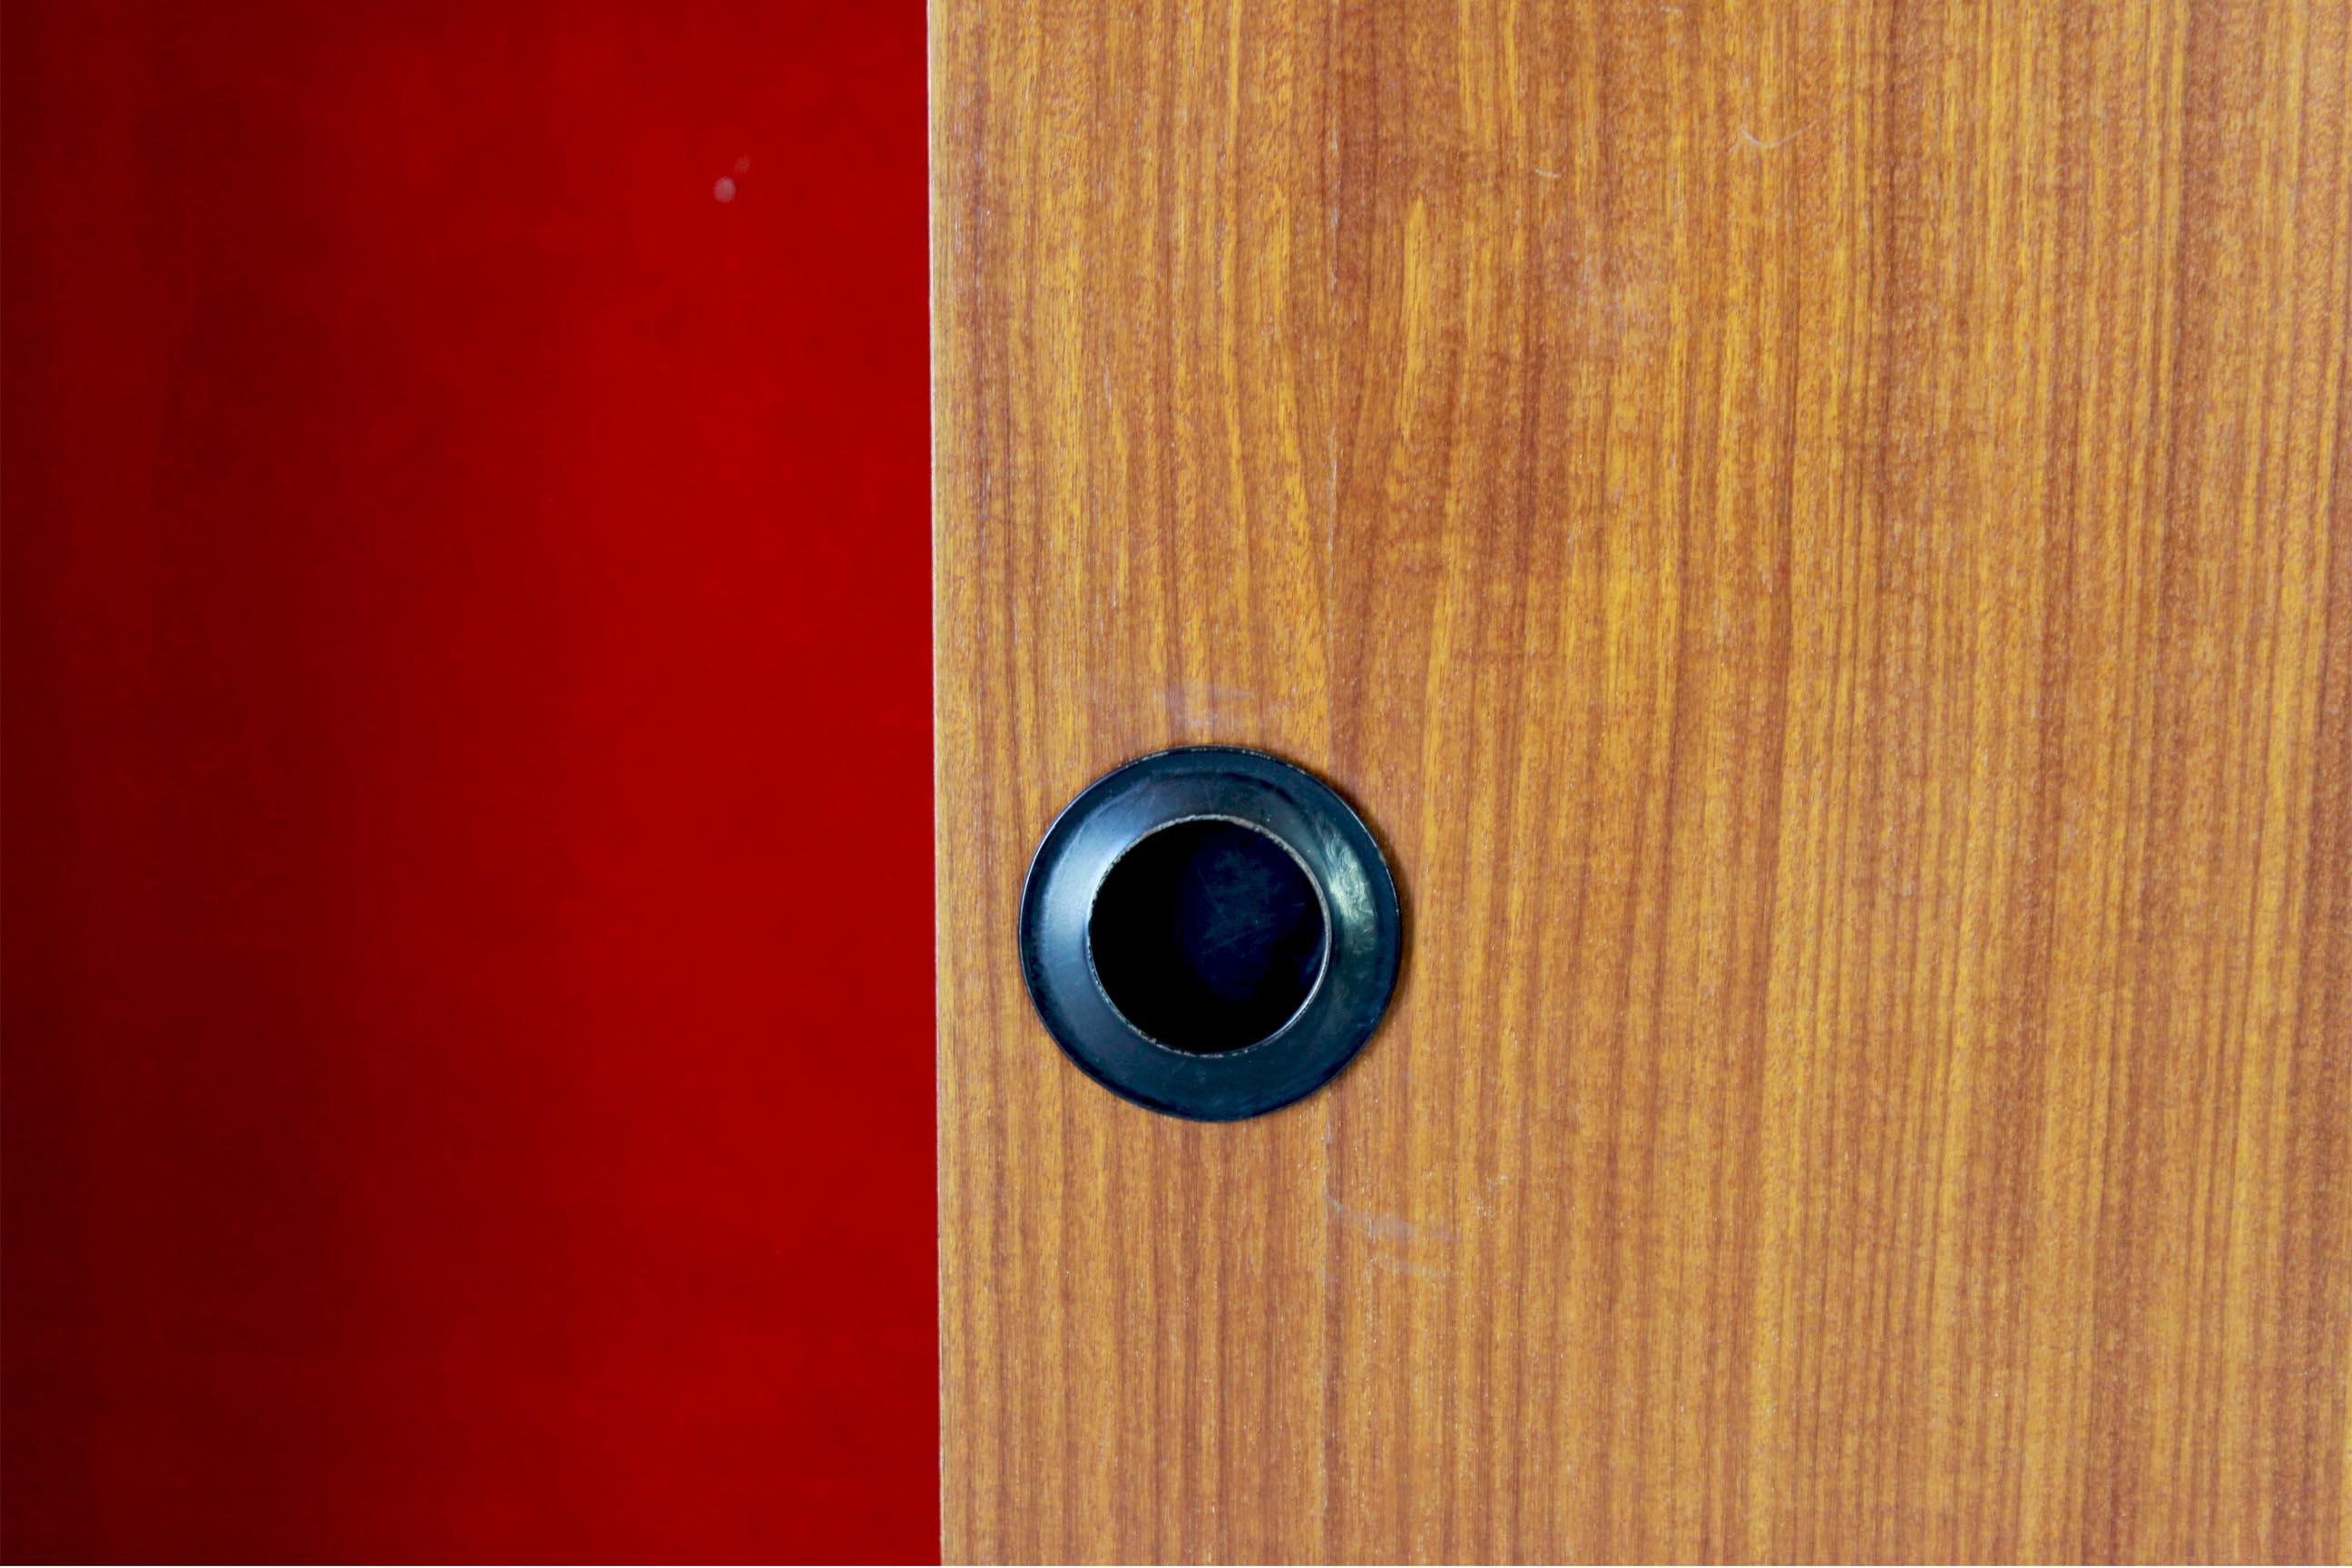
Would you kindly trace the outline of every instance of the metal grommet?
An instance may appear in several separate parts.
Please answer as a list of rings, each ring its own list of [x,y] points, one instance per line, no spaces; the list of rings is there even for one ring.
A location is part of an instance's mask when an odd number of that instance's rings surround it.
[[[1369,1039],[1386,1008],[1401,966],[1402,919],[1394,879],[1368,827],[1331,788],[1304,770],[1258,751],[1203,745],[1159,752],[1130,762],[1088,786],[1055,819],[1033,857],[1021,904],[1019,941],[1024,977],[1037,1012],[1064,1051],[1097,1082],[1136,1103],[1167,1114],[1215,1121],[1257,1116],[1300,1100],[1334,1077]]]

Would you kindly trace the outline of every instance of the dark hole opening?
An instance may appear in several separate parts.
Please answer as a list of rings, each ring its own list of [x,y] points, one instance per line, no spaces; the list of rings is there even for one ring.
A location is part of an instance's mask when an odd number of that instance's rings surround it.
[[[1272,837],[1236,822],[1195,818],[1145,836],[1114,864],[1097,894],[1088,927],[1095,972],[1107,997],[1139,1030],[1166,1046],[1202,1055],[1240,1049],[1273,1035],[1295,1014],[1312,991],[1324,963],[1326,923],[1320,900],[1301,865]]]

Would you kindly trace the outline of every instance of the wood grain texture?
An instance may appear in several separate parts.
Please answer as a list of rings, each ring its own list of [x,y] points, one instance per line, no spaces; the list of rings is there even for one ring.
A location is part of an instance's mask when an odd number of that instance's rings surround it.
[[[932,0],[943,1543],[950,1559],[2346,1558],[2352,1542],[2352,437],[2345,385],[2352,302],[2352,10],[2333,0],[2125,5],[1281,3],[1175,7]],[[1119,1103],[1067,1067],[1029,1011],[1013,956],[1014,906],[1028,851],[1061,804],[1117,762],[1179,741],[1262,745],[1335,780],[1386,838],[1410,908],[1408,969],[1388,1025],[1331,1089],[1259,1122],[1192,1126]]]

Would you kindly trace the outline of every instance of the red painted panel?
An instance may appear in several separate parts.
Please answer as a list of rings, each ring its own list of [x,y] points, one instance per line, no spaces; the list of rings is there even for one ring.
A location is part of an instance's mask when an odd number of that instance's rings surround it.
[[[936,1553],[922,19],[918,5],[227,4],[17,0],[5,13],[5,1549],[11,1557],[926,1557]]]

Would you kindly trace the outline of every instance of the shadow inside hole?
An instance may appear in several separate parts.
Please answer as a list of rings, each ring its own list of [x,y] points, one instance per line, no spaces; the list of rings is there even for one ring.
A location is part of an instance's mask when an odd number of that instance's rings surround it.
[[[1328,927],[1320,897],[1298,860],[1270,834],[1219,817],[1179,822],[1142,837],[1114,864],[1097,893],[1088,925],[1089,952],[1097,983],[1109,1001],[1139,1030],[1165,1046],[1197,1054],[1216,1054],[1251,1047],[1279,1030],[1309,997],[1325,964]]]

